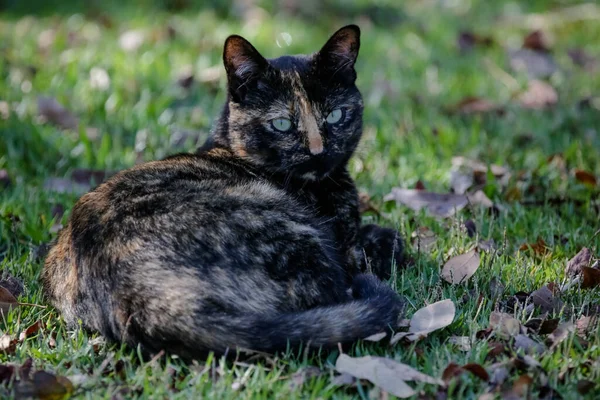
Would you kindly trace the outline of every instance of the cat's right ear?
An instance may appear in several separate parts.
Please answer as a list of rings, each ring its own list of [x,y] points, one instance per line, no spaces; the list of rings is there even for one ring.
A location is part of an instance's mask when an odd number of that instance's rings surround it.
[[[232,35],[227,38],[224,45],[223,60],[227,74],[229,91],[234,101],[239,102],[243,100],[250,86],[268,67],[268,62],[252,45],[252,44],[242,37],[237,35]]]

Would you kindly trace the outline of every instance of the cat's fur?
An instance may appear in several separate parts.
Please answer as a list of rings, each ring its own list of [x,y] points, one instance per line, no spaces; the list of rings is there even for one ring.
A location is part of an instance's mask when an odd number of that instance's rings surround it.
[[[360,228],[357,191],[345,167],[360,139],[362,128],[362,99],[355,83],[354,63],[358,54],[360,32],[357,26],[348,26],[335,33],[321,51],[311,56],[288,56],[266,61],[243,37],[230,36],[225,43],[224,61],[229,83],[228,100],[211,138],[196,154],[178,155],[125,170],[80,199],[47,258],[43,274],[45,293],[69,323],[80,319],[86,327],[98,331],[110,339],[141,346],[150,353],[163,349],[190,358],[202,356],[208,351],[223,352],[237,347],[266,351],[284,350],[289,345],[335,346],[339,342],[351,342],[395,326],[403,305],[395,292],[371,274],[363,274],[368,268],[384,279],[389,277],[392,258],[401,263],[402,243],[396,231],[371,225]],[[279,132],[269,122],[283,116],[294,122],[291,131]],[[344,116],[339,124],[329,124],[324,120],[332,109],[344,107]]]

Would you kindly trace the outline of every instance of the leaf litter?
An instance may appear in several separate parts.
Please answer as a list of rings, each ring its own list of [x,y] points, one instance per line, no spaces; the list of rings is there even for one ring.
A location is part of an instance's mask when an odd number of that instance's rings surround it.
[[[454,303],[449,298],[429,305],[418,310],[411,318],[408,332],[400,332],[395,334],[389,343],[393,345],[404,338],[410,341],[415,341],[427,336],[430,333],[448,326],[454,321],[456,311]]]
[[[443,267],[441,273],[441,277],[447,282],[454,284],[458,284],[466,282],[477,270],[480,264],[480,257],[476,248],[466,253],[453,257],[446,262]]]

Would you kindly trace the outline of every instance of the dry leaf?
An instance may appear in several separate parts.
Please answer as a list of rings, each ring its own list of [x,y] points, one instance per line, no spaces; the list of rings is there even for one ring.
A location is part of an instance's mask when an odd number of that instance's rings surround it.
[[[0,319],[2,315],[6,316],[11,309],[19,305],[17,300],[8,289],[0,286]]]
[[[510,65],[513,70],[519,72],[525,72],[530,79],[543,79],[552,75],[558,68],[556,63],[550,54],[529,49],[521,49],[509,51]]]
[[[387,392],[401,398],[406,398],[417,394],[405,381],[415,381],[438,385],[444,385],[443,381],[422,373],[409,366],[387,358],[369,356],[354,358],[342,353],[337,359],[335,369],[342,374],[346,373],[360,379],[365,379]]]
[[[540,307],[541,311],[545,313],[550,313],[558,311],[562,308],[563,304],[561,300],[555,297],[553,292],[548,286],[544,286],[539,289],[531,293],[530,297],[534,305]]]
[[[588,332],[591,333],[597,326],[600,319],[596,316],[581,316],[575,323],[576,330],[578,335],[582,337],[586,336]]]
[[[459,284],[467,281],[477,270],[480,264],[480,258],[478,252],[475,250],[468,251],[470,252],[453,257],[446,262],[443,267],[441,273],[441,277],[446,281],[453,284]]]
[[[511,393],[519,398],[524,398],[527,394],[529,388],[533,382],[533,378],[528,375],[522,375],[515,381],[512,388]]]
[[[16,299],[24,293],[24,285],[22,281],[5,272],[0,280],[0,287],[7,289]]]
[[[543,354],[546,348],[543,344],[537,342],[525,335],[520,334],[515,337],[514,345],[516,350],[522,350],[525,354],[532,355],[539,355]]]
[[[566,270],[567,275],[575,275],[580,274],[582,267],[588,267],[592,258],[592,254],[590,250],[584,247],[572,259],[568,261],[567,265]]]
[[[23,331],[20,333],[19,337],[19,341],[23,341],[24,340],[28,337],[32,336],[38,332],[40,330],[41,326],[41,321],[36,321],[36,322],[28,327]]]
[[[15,351],[18,341],[7,334],[5,334],[0,336],[0,352],[3,352],[7,354],[11,354]]]
[[[2,384],[6,385],[12,380],[14,376],[15,370],[14,366],[10,365],[4,365],[0,364],[0,384]]]
[[[475,236],[477,232],[477,228],[475,223],[473,220],[469,219],[465,221],[463,225],[466,231],[468,236],[472,238],[473,237]]]
[[[504,292],[505,288],[505,285],[497,278],[496,277],[492,277],[490,281],[490,294],[492,299],[496,299],[501,297]]]
[[[554,348],[568,337],[571,333],[575,331],[575,325],[570,322],[566,322],[559,325],[548,337],[549,342],[551,343],[551,347]]]
[[[363,339],[365,341],[378,342],[380,341],[387,336],[387,333],[385,332],[379,332],[381,333],[374,334],[367,337]]]
[[[470,363],[462,366],[463,369],[469,372],[480,379],[485,382],[488,382],[490,379],[489,375],[485,369],[479,364],[474,363]]]
[[[527,90],[519,96],[519,100],[522,107],[529,109],[542,109],[554,105],[558,102],[558,95],[555,89],[549,84],[545,82],[537,80],[534,80],[530,82]]]
[[[449,325],[453,322],[455,315],[455,305],[451,300],[447,299],[429,305],[420,309],[411,317],[409,332],[401,332],[394,335],[389,343],[392,345],[405,337],[412,342],[426,336],[433,331],[441,329]]]
[[[593,268],[585,266],[581,268],[582,272],[582,276],[581,285],[582,288],[587,289],[595,288],[600,286],[600,269]]]
[[[450,363],[446,368],[443,373],[442,378],[444,382],[449,383],[452,379],[461,375],[466,372],[468,372],[482,380],[488,382],[490,378],[487,372],[481,365],[473,363],[467,364],[462,367],[454,363]]]
[[[78,119],[69,111],[65,108],[55,99],[51,97],[40,96],[38,99],[38,112],[41,116],[45,117],[47,121],[64,129],[71,129],[75,130],[78,126]]]
[[[547,52],[549,51],[549,47],[547,42],[547,38],[542,31],[537,30],[528,34],[524,39],[523,46],[521,47],[525,48],[538,51]]]
[[[443,218],[449,218],[469,204],[478,205],[489,208],[494,205],[485,195],[482,191],[478,191],[471,195],[462,195],[446,193],[439,193],[429,192],[422,190],[393,188],[391,193],[384,197],[384,201],[390,201],[395,200],[398,205],[402,204],[416,211],[419,211],[424,208],[432,215]]]
[[[36,371],[33,375],[33,384],[36,397],[37,397],[43,400],[56,400],[64,398],[70,395],[74,389],[72,384],[66,377],[59,376],[43,371]]]
[[[576,180],[582,183],[592,186],[596,186],[597,184],[597,179],[595,175],[587,171],[579,169],[575,169],[575,176]]]
[[[535,243],[531,244],[530,243],[526,243],[520,246],[519,251],[523,251],[531,249],[535,254],[539,255],[543,255],[549,252],[549,248],[545,242],[542,238],[538,237],[537,241]]]
[[[413,246],[416,250],[420,250],[426,253],[431,252],[435,247],[437,241],[437,237],[433,231],[427,227],[420,227],[415,231],[413,232],[411,236],[413,240]]]
[[[508,339],[517,335],[520,331],[520,322],[514,318],[509,314],[498,312],[492,312],[490,316],[490,326],[500,338]]]
[[[591,392],[598,384],[588,380],[579,380],[577,384],[577,392],[582,395],[585,395]]]

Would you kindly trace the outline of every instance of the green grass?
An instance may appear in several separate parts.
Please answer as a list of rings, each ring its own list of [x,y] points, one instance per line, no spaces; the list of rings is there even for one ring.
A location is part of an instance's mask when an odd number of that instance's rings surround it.
[[[599,7],[571,20],[563,10],[579,3],[565,0],[503,1],[381,1],[370,7],[367,1],[341,1],[320,11],[316,0],[292,14],[265,0],[255,2],[261,7],[247,14],[225,2],[164,1],[98,2],[23,2],[4,0],[0,2],[0,100],[9,104],[9,117],[0,116],[0,169],[7,170],[13,185],[0,191],[0,268],[22,280],[27,288],[20,301],[45,305],[39,281],[42,262],[34,256],[36,247],[52,238],[53,206],[64,205],[63,224],[78,196],[50,191],[42,185],[48,177],[68,177],[75,168],[87,168],[113,171],[133,166],[137,159],[150,160],[195,147],[191,140],[175,148],[173,134],[192,131],[204,139],[224,99],[224,77],[209,83],[196,82],[188,91],[176,85],[178,74],[190,65],[198,77],[207,68],[220,65],[222,43],[228,34],[242,33],[266,56],[316,51],[334,30],[346,23],[358,22],[364,31],[358,65],[359,84],[365,99],[365,137],[350,166],[361,190],[367,192],[388,218],[367,214],[364,219],[398,227],[407,239],[416,228],[426,225],[439,236],[432,254],[413,253],[414,266],[398,275],[397,290],[408,299],[407,315],[432,302],[450,297],[458,307],[455,323],[415,344],[390,347],[382,343],[357,343],[350,355],[380,355],[399,360],[438,378],[450,361],[459,364],[475,362],[488,366],[486,341],[477,340],[471,350],[463,353],[447,341],[451,335],[471,336],[488,326],[489,316],[497,305],[488,291],[494,277],[506,286],[504,297],[519,291],[532,291],[547,283],[563,281],[566,261],[587,245],[597,256],[600,250],[598,189],[578,183],[572,172],[578,168],[600,176],[600,106],[580,107],[580,100],[600,93],[600,63],[591,72],[573,64],[566,51],[578,47],[600,59]],[[81,398],[109,398],[117,394],[147,398],[333,398],[368,397],[372,386],[363,383],[357,388],[338,388],[331,384],[337,352],[320,355],[284,354],[244,365],[213,358],[188,366],[172,357],[149,363],[140,359],[134,349],[96,342],[96,335],[66,328],[55,309],[23,306],[11,312],[0,325],[0,332],[16,335],[40,319],[44,326],[39,333],[18,344],[13,354],[0,354],[0,363],[21,363],[30,356],[35,366],[65,376],[86,376],[74,393]],[[484,191],[505,207],[504,213],[464,210],[455,219],[439,220],[381,200],[395,186],[412,188],[419,179],[430,190],[448,192],[452,156],[464,156],[509,167],[515,177],[509,185],[523,191],[522,201],[508,201],[505,190],[491,180]],[[549,80],[559,93],[559,103],[548,110],[523,110],[514,99],[527,85],[527,76],[510,71],[505,48],[518,47],[535,22],[543,22],[559,69]],[[595,329],[582,347],[572,338],[538,358],[548,376],[550,386],[567,399],[580,398],[576,390],[578,380],[600,381],[600,368],[585,363],[600,358],[600,330]],[[479,270],[467,284],[453,287],[440,279],[439,268],[448,257],[470,249],[479,239],[494,239],[501,249],[494,255],[486,255]],[[80,132],[64,131],[41,120],[37,114],[37,96],[54,96],[80,119]],[[504,115],[455,115],[447,108],[467,96],[483,96],[505,107]],[[563,296],[567,307],[557,318],[572,321],[600,300],[600,291],[572,289]],[[462,54],[457,47],[457,36],[462,29],[493,37],[496,45]],[[126,53],[118,46],[119,35],[129,29],[143,29],[146,39],[138,50]],[[464,385],[451,385],[451,398],[476,398],[487,389],[484,383],[468,379]],[[289,377],[308,365],[319,367],[324,373],[293,390]],[[93,89],[89,78],[92,67],[104,68],[111,79],[107,90]],[[518,250],[522,243],[535,241],[540,236],[551,249],[544,257]],[[462,223],[469,218],[476,223],[478,236],[472,239],[463,232]],[[547,159],[561,153],[567,168],[563,171]],[[289,47],[276,45],[282,32],[288,32],[293,40]],[[245,388],[235,392],[231,385],[245,375]],[[412,385],[432,396],[437,389],[430,385]],[[50,31],[55,38],[49,48],[40,48]],[[97,138],[87,139],[85,127],[97,128]],[[0,397],[12,394],[11,389],[0,385]],[[523,323],[528,318],[522,313],[516,313]],[[546,17],[532,19],[534,12]],[[176,32],[170,39],[169,26]]]

